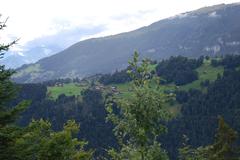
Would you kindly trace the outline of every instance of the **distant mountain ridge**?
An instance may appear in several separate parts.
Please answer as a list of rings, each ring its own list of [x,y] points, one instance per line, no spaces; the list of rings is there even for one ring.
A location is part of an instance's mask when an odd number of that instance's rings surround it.
[[[39,82],[53,79],[70,77],[79,77],[81,78],[98,73],[108,73],[126,67],[128,60],[132,55],[135,50],[139,51],[141,56],[159,60],[162,59],[177,55],[181,55],[189,57],[198,57],[202,55],[208,55],[212,56],[216,55],[233,54],[240,54],[240,23],[239,19],[240,11],[240,3],[239,3],[225,5],[225,4],[202,8],[191,12],[188,12],[156,22],[147,27],[143,27],[134,31],[123,33],[116,35],[99,38],[95,38],[79,42],[57,54],[40,60],[36,63],[23,66],[17,70],[19,72],[12,78],[17,82],[23,83],[30,82]]]

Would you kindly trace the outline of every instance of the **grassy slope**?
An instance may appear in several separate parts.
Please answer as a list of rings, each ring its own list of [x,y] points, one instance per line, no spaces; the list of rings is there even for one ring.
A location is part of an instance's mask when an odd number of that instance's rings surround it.
[[[203,65],[196,70],[199,74],[199,79],[189,84],[185,85],[179,87],[179,89],[186,90],[193,88],[202,89],[200,85],[201,82],[208,79],[211,81],[214,81],[217,77],[218,74],[222,74],[223,72],[223,67],[215,67],[211,66],[210,61],[211,60],[206,60]],[[64,94],[68,96],[76,95],[74,96],[80,95],[80,92],[85,88],[87,88],[87,86],[80,86],[76,84],[72,83],[68,84],[64,84],[64,86],[62,87],[58,87],[56,86],[52,87],[48,87],[48,94],[50,98],[55,99],[61,94]],[[125,98],[130,97],[131,93],[129,90],[130,90],[130,84],[131,82],[127,83],[121,84],[114,84],[108,85],[108,87],[112,86],[116,86],[117,88],[120,92],[121,93],[120,96],[125,97]],[[170,84],[166,85],[161,85],[160,87],[160,91],[173,91],[177,89],[178,87],[174,84]],[[153,70],[156,65],[152,65],[151,70]]]
[[[191,83],[181,86],[179,86],[179,89],[183,90],[187,90],[192,88],[201,89],[202,89],[200,84],[201,82],[206,80],[210,80],[210,82],[212,82],[217,79],[217,75],[219,74],[222,75],[224,70],[222,66],[218,67],[215,67],[211,66],[210,61],[205,61],[203,65],[195,70],[199,73],[199,79]],[[112,84],[112,86],[117,86],[117,87],[122,94],[126,94],[127,97],[129,92],[128,90],[130,83],[125,83],[123,84]],[[163,91],[176,90],[178,87],[174,84],[169,84],[165,85],[162,85],[160,86],[160,90]]]
[[[224,70],[222,66],[220,67],[215,67],[211,66],[211,63],[209,59],[208,61],[204,61],[204,64],[200,67],[196,69],[199,75],[199,79],[193,82],[186,85],[180,86],[178,87],[174,84],[161,85],[160,88],[160,92],[169,91],[174,91],[178,88],[181,90],[188,90],[192,88],[200,89],[202,90],[200,83],[203,81],[207,80],[211,80],[209,81],[212,82],[217,79],[217,75],[220,74],[222,75]],[[123,83],[125,84],[113,84],[110,86],[116,86],[120,92],[121,93],[120,96],[127,98],[131,96],[131,92],[129,92],[129,86],[132,84],[128,83]],[[175,103],[171,105],[170,104],[166,104],[169,109],[169,110],[173,115],[177,115],[180,111],[181,106],[177,103]]]
[[[193,82],[186,85],[179,87],[184,90],[188,90],[192,88],[201,89],[201,85],[200,84],[201,82],[206,80],[210,80],[210,82],[212,82],[216,80],[218,74],[222,75],[224,70],[224,68],[222,66],[216,67],[211,66],[211,62],[209,61],[204,61],[204,64],[200,67],[196,69],[197,73],[198,71],[199,79]]]
[[[49,98],[54,99],[56,99],[59,95],[64,94],[67,96],[71,96],[76,95],[74,96],[80,95],[81,92],[85,87],[77,85],[78,84],[72,83],[68,83],[70,84],[65,84],[61,87],[62,86],[58,86],[48,87],[48,94]]]

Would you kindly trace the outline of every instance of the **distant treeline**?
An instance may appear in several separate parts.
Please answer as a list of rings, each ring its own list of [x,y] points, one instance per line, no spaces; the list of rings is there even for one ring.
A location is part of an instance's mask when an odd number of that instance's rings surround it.
[[[166,83],[170,83],[173,82],[177,85],[183,85],[191,82],[198,79],[198,73],[194,70],[197,68],[202,65],[204,58],[203,56],[197,59],[190,59],[182,56],[178,56],[176,57],[170,57],[170,58],[166,60],[162,60],[162,61],[158,63],[155,61],[151,61],[151,65],[157,64],[156,69],[156,74],[162,78],[162,82]],[[127,72],[128,68],[123,70],[114,72],[113,74],[106,74],[102,76],[98,81],[105,85],[112,84],[116,84],[123,83],[131,81],[131,79]],[[153,73],[155,72],[153,69]]]
[[[233,69],[240,66],[240,56],[238,55],[227,55],[223,58],[217,59],[212,59],[211,62],[213,66],[223,66],[228,69]]]
[[[158,76],[159,76],[163,79],[165,83],[169,83],[173,82],[177,85],[183,85],[191,82],[198,79],[198,73],[194,70],[199,67],[203,64],[204,57],[202,55],[200,58],[196,59],[190,59],[182,56],[178,56],[176,57],[171,57],[167,60],[164,60],[159,63],[156,68],[156,72]]]
[[[128,82],[132,80],[130,76],[128,75],[127,70],[129,69],[125,69],[123,70],[114,72],[113,74],[106,74],[102,75],[100,79],[99,78],[99,82],[105,85],[114,84],[116,84]]]

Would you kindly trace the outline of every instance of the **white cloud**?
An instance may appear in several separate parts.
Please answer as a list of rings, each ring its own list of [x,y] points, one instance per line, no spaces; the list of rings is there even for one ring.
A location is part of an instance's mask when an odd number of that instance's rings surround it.
[[[123,32],[138,28],[159,20],[165,18],[184,12],[206,6],[222,3],[228,3],[237,2],[234,0],[180,0],[167,0],[169,1],[161,0],[107,0],[54,0],[23,0],[19,1],[13,0],[0,0],[1,8],[1,13],[5,16],[9,16],[8,26],[2,39],[11,37],[10,39],[17,37],[21,38],[20,45],[23,45],[32,40],[41,37],[55,34],[64,30],[79,27],[89,27],[102,25],[106,27],[105,31],[99,34],[91,36],[101,36]]]
[[[52,50],[47,48],[44,48],[43,51],[46,56],[50,54],[51,54]]]

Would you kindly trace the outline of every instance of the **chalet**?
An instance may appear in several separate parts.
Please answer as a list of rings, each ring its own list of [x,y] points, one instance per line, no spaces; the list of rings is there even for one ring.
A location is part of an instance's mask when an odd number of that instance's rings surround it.
[[[57,87],[63,87],[64,84],[59,82],[58,82],[54,85]]]

